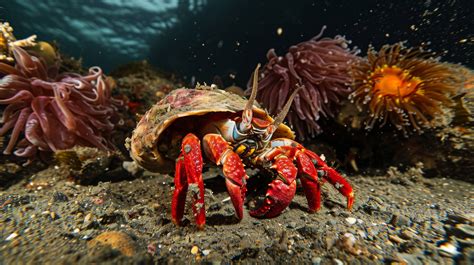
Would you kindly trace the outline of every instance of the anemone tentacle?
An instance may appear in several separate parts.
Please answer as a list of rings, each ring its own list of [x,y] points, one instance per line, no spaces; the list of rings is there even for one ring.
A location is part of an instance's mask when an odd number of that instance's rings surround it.
[[[99,67],[91,67],[88,75],[82,76],[74,73],[50,74],[58,71],[49,71],[48,66],[42,59],[31,54],[19,47],[13,47],[13,55],[15,59],[15,67],[0,62],[0,93],[0,104],[4,105],[1,123],[0,136],[4,136],[11,131],[7,146],[3,153],[8,154],[13,153],[18,156],[32,158],[36,155],[38,151],[47,152],[70,148],[77,144],[97,147],[101,149],[114,149],[109,137],[114,128],[118,107],[121,103],[111,97],[111,89]]]
[[[348,49],[350,42],[340,35],[333,38],[322,38],[325,28],[324,26],[320,33],[310,40],[291,46],[285,56],[278,56],[273,48],[266,53],[268,61],[259,72],[260,78],[257,99],[272,115],[277,115],[294,90],[302,86],[301,91],[297,94],[287,118],[291,126],[294,127],[300,139],[310,137],[322,131],[318,121],[320,117],[334,117],[340,103],[351,91],[352,78],[350,72],[352,64],[359,60],[357,49]],[[247,93],[251,92],[251,85],[249,80]]]

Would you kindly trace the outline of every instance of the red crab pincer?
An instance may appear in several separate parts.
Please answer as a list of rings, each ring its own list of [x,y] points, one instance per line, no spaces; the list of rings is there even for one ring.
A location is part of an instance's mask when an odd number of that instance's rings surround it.
[[[155,105],[144,115],[134,131],[130,141],[131,156],[141,167],[154,172],[171,172],[175,168],[175,188],[172,200],[172,219],[177,225],[181,224],[184,213],[187,192],[191,190],[193,210],[198,228],[204,228],[205,222],[204,184],[202,176],[203,162],[207,161],[222,167],[227,189],[239,220],[243,218],[243,208],[246,192],[246,183],[248,176],[245,170],[245,166],[272,172],[273,179],[268,186],[265,199],[260,207],[249,212],[252,217],[271,218],[280,214],[290,203],[295,195],[297,185],[295,180],[300,179],[309,207],[309,212],[316,212],[320,207],[321,186],[326,180],[347,198],[347,208],[351,209],[354,202],[354,192],[348,181],[316,154],[293,140],[295,136],[291,129],[282,123],[299,88],[294,92],[275,119],[269,116],[267,112],[254,103],[257,91],[258,74],[254,74],[253,89],[249,100],[222,90],[200,85],[195,89],[176,89]]]

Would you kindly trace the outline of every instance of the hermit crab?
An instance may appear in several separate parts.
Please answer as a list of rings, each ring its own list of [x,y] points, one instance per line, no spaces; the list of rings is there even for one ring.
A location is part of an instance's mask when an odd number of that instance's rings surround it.
[[[134,131],[129,143],[132,158],[145,169],[156,172],[170,172],[175,167],[175,186],[172,202],[172,221],[180,226],[184,214],[187,191],[191,191],[193,210],[198,228],[204,228],[205,221],[204,185],[202,175],[203,163],[208,162],[221,166],[227,189],[239,220],[243,218],[243,208],[246,192],[246,182],[248,178],[245,166],[270,171],[273,178],[268,187],[264,200],[258,208],[250,211],[251,216],[263,218],[271,218],[280,214],[290,203],[295,195],[298,177],[308,202],[310,212],[316,212],[320,207],[321,186],[326,180],[347,198],[347,208],[351,209],[354,202],[354,195],[351,185],[335,170],[327,165],[322,158],[292,139],[296,138],[293,132],[283,121],[290,108],[292,101],[299,89],[296,89],[275,119],[271,117],[255,103],[258,85],[258,74],[254,74],[252,94],[248,100],[237,95],[207,86],[199,86],[194,89],[178,89],[173,91],[155,105],[144,115]],[[258,73],[259,65],[254,72]]]

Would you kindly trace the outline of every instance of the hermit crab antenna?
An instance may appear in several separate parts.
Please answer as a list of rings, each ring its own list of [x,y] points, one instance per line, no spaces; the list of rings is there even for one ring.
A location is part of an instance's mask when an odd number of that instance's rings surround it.
[[[240,125],[240,131],[246,131],[251,128],[251,123],[253,115],[252,110],[257,94],[258,88],[258,76],[259,72],[260,64],[258,64],[255,69],[253,75],[253,84],[250,98],[249,98],[242,114],[242,121]]]
[[[282,110],[277,116],[274,120],[271,126],[268,127],[269,132],[272,133],[273,133],[284,120],[289,111],[294,99],[300,90],[301,88],[302,90],[303,86],[297,85],[297,87],[293,92],[286,103],[285,104]]]

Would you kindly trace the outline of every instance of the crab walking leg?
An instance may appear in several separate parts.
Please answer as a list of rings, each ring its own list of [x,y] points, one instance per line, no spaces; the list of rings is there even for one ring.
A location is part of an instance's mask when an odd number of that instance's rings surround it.
[[[266,197],[262,205],[257,209],[250,212],[250,216],[271,218],[280,214],[290,203],[294,197],[296,190],[296,181],[297,169],[293,163],[292,160],[285,156],[282,155],[277,157],[271,167],[277,171],[278,177],[270,183],[266,195]]]
[[[296,155],[296,159],[298,168],[298,175],[302,185],[308,204],[309,212],[315,212],[320,209],[321,201],[321,189],[320,184],[318,180],[318,173],[314,165],[311,160],[304,152],[298,151]]]
[[[203,139],[203,145],[204,151],[209,159],[217,165],[222,165],[223,173],[225,177],[227,189],[239,220],[243,218],[243,207],[246,191],[246,181],[248,177],[245,171],[244,166],[239,156],[232,150],[230,146],[220,134],[206,134]]]
[[[195,135],[190,133],[183,138],[181,149],[181,154],[177,160],[175,178],[175,189],[172,201],[172,214],[173,222],[179,225],[183,217],[186,200],[186,194],[189,189],[192,193],[192,198],[193,212],[196,220],[196,224],[199,229],[203,229],[205,222],[204,185],[202,175],[202,170],[203,164],[199,139]]]
[[[354,193],[352,188],[348,181],[335,170],[327,165],[318,155],[308,150],[303,151],[312,159],[314,159],[314,163],[318,169],[318,176],[323,178],[333,185],[341,194],[347,198],[347,208],[351,211],[355,198]]]
[[[185,208],[186,196],[188,188],[187,176],[186,175],[184,163],[184,158],[182,153],[176,161],[175,176],[174,181],[175,187],[172,200],[172,205],[171,209],[172,213],[172,221],[177,225],[181,225],[181,221],[183,217]]]
[[[348,181],[335,170],[327,165],[318,155],[311,151],[306,149],[299,143],[290,139],[282,138],[278,138],[271,141],[271,146],[273,149],[263,154],[259,159],[263,161],[268,161],[277,156],[282,154],[292,158],[293,157],[297,157],[301,153],[309,157],[312,163],[317,170],[317,174],[320,187],[325,180],[332,184],[341,194],[347,198],[347,207],[349,210],[352,208],[355,198],[353,190]],[[312,198],[315,201],[311,202],[308,198],[308,192],[313,192],[320,193],[319,189],[320,188],[306,181],[307,187],[303,186],[309,205],[310,203],[310,211],[319,209],[318,204],[316,197]],[[301,166],[303,161],[300,161],[298,166]],[[302,164],[308,166],[307,161]],[[303,180],[301,184],[305,185]],[[314,208],[311,207],[312,202],[313,204]],[[318,194],[317,198],[319,198]]]

